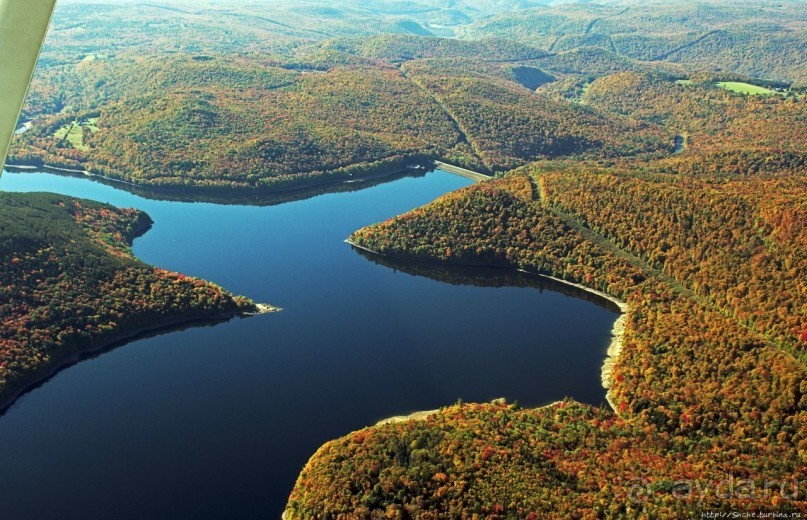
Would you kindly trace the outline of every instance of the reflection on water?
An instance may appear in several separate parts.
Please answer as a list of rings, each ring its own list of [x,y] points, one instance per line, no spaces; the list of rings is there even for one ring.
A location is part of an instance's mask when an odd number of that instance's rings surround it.
[[[376,264],[414,276],[421,276],[452,285],[464,285],[478,287],[508,287],[533,288],[541,292],[550,291],[585,300],[610,310],[619,311],[618,307],[612,302],[582,289],[531,273],[520,272],[514,269],[502,267],[483,267],[448,265],[440,263],[398,258],[373,253],[361,248],[353,247],[354,251]]]
[[[228,205],[270,206],[307,199],[320,195],[358,191],[408,177],[422,177],[434,170],[410,168],[395,172],[368,176],[345,181],[341,179],[328,183],[322,183],[309,187],[300,187],[268,193],[230,191],[212,192],[208,193],[203,189],[193,189],[185,191],[178,188],[143,187],[129,182],[80,172],[68,169],[50,168],[46,166],[35,167],[6,165],[7,171],[20,173],[47,172],[61,176],[87,180],[117,189],[122,189],[144,199],[171,202],[201,202]],[[30,122],[25,127],[18,129],[16,133],[22,133],[30,127]]]
[[[153,330],[144,331],[110,343],[96,350],[77,353],[74,358],[65,359],[66,368],[82,362],[89,361],[104,355],[116,349],[134,342],[141,341],[172,333],[177,333],[195,328],[214,327],[235,319],[247,319],[247,317],[216,318],[194,321],[178,325],[161,327]],[[37,390],[59,374],[58,371],[23,389],[19,394],[14,396],[15,400],[0,409],[0,420],[7,411],[19,400],[24,399],[26,395]]]
[[[175,202],[146,198],[80,177],[68,177],[42,173],[4,174],[0,179],[3,191],[51,191],[141,209],[154,218],[153,228],[133,244],[135,254],[150,264],[210,280],[233,292],[282,307],[283,312],[139,339],[66,369],[17,402],[0,420],[0,519],[104,520],[251,519],[278,518],[301,467],[324,442],[391,416],[437,408],[457,401],[478,402],[503,397],[534,407],[568,396],[598,406],[605,398],[599,375],[616,312],[581,299],[585,295],[526,276],[502,270],[467,270],[360,256],[343,240],[355,230],[419,206],[470,182],[437,170],[419,177],[405,177],[368,187],[267,206]]]

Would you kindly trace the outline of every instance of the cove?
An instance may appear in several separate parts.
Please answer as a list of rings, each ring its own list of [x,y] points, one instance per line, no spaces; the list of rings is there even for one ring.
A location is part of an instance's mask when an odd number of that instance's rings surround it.
[[[134,253],[148,263],[213,281],[238,294],[283,307],[283,312],[139,339],[68,368],[24,396],[0,418],[0,500],[4,519],[164,519],[279,518],[298,472],[322,443],[391,416],[437,408],[460,399],[471,403],[503,397],[526,406],[540,406],[567,396],[599,406],[605,398],[599,375],[617,311],[583,293],[510,271],[453,268],[382,260],[358,253],[342,241],[356,229],[410,210],[471,182],[438,170],[421,176],[405,177],[355,191],[327,194],[270,206],[231,205],[150,200],[92,180],[41,173],[4,173],[0,180],[3,191],[48,191],[142,209],[154,219],[154,228],[134,243]]]

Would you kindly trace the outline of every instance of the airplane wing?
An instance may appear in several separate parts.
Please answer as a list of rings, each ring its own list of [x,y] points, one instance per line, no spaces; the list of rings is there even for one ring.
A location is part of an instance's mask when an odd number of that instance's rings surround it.
[[[0,171],[5,163],[6,156],[38,57],[47,31],[56,0],[0,0]]]

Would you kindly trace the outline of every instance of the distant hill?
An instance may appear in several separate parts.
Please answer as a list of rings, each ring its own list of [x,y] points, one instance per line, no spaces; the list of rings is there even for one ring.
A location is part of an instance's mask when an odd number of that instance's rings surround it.
[[[474,39],[493,36],[513,38],[555,52],[594,46],[634,60],[678,63],[692,69],[739,73],[755,77],[807,84],[807,35],[800,25],[804,23],[804,6],[801,2],[789,1],[776,3],[699,1],[695,2],[654,2],[650,3],[614,2],[600,5],[588,4],[570,4],[503,14],[479,20],[463,30],[463,37]]]
[[[437,158],[488,171],[501,171],[537,159],[566,158],[598,159],[669,154],[674,137],[652,123],[626,120],[566,99],[537,95],[533,89],[553,82],[557,78],[539,67],[549,58],[544,51],[506,40],[462,41],[420,36],[390,35],[358,39],[335,39],[302,47],[288,60],[259,56],[225,58],[212,53],[141,57],[128,51],[111,58],[84,60],[66,71],[55,67],[42,70],[33,87],[26,114],[37,119],[31,130],[19,137],[10,157],[11,164],[48,165],[84,170],[158,189],[265,191],[346,179],[352,176],[378,173]]]

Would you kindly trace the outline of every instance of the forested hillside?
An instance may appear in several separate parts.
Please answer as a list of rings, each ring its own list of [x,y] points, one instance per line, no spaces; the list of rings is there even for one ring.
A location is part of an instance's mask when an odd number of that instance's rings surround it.
[[[802,84],[807,82],[805,74],[805,53],[807,38],[799,27],[804,21],[803,5],[799,1],[777,2],[669,2],[653,1],[644,3],[617,2],[604,5],[570,4],[504,14],[480,20],[464,29],[464,37],[477,38],[488,36],[507,37],[526,42],[559,54],[587,48],[597,48],[631,60],[682,64],[692,71],[698,69],[734,73]]]
[[[168,3],[63,3],[57,12],[22,117],[27,124],[12,144],[10,164],[87,172],[169,199],[266,203],[305,196],[338,184],[431,167],[436,159],[494,177],[387,221],[355,231],[348,240],[363,254],[394,267],[396,260],[515,269],[556,277],[623,302],[615,347],[603,372],[608,401],[597,409],[567,400],[535,411],[508,404],[450,404],[427,419],[368,427],[323,445],[304,468],[288,500],[287,518],[700,518],[703,512],[807,513],[807,37],[803,1],[549,2],[518,0],[293,1],[200,3],[188,0]],[[26,386],[80,355],[144,329],[198,319],[222,319],[256,311],[257,306],[212,284],[147,266],[131,256],[130,241],[151,226],[145,214],[57,195],[0,195],[0,408]]]
[[[337,68],[326,73],[296,74],[280,69],[249,63],[225,71],[206,61],[202,67],[190,58],[173,63],[178,82],[157,75],[156,85],[122,87],[125,93],[118,101],[93,108],[94,112],[56,117],[21,138],[24,148],[11,157],[12,162],[30,163],[34,161],[88,169],[111,177],[146,185],[177,187],[211,187],[258,190],[290,184],[301,185],[310,177],[328,177],[328,172],[338,171],[343,175],[399,169],[406,158],[412,160],[438,149],[451,149],[459,139],[449,120],[432,100],[390,67]],[[97,115],[98,133],[84,133],[88,151],[79,150],[68,141],[53,139],[53,133],[73,119]],[[116,73],[114,78],[141,77],[138,63]],[[255,84],[240,79],[255,76]],[[195,81],[201,75],[206,81]]]
[[[612,412],[566,403],[541,410],[522,410],[491,405],[450,407],[427,421],[367,428],[323,447],[306,466],[288,503],[291,518],[382,511],[392,516],[471,517],[475,514],[508,517],[596,518],[618,516],[668,518],[719,508],[783,511],[807,509],[804,494],[782,491],[717,494],[719,484],[740,475],[759,490],[766,479],[793,482],[807,476],[807,394],[804,387],[807,301],[805,289],[807,268],[804,197],[807,192],[802,176],[717,181],[644,174],[545,174],[533,167],[530,176],[522,174],[473,186],[389,221],[357,231],[351,242],[380,254],[471,265],[507,266],[560,277],[619,297],[629,304],[622,351],[610,374]],[[353,490],[348,496],[336,488]]]
[[[485,170],[500,171],[539,158],[600,158],[666,154],[672,150],[672,137],[649,123],[622,120],[571,102],[538,96],[517,82],[515,72],[502,69],[499,77],[469,76],[460,63],[436,73],[428,60],[411,62],[400,68],[375,56],[371,63],[331,64],[316,72],[297,71],[252,60],[199,59],[173,58],[166,69],[164,60],[117,60],[115,69],[99,61],[80,65],[82,79],[73,78],[65,91],[79,93],[64,101],[67,108],[55,115],[39,117],[34,128],[20,137],[9,161],[15,164],[51,165],[83,170],[147,186],[178,189],[264,191],[388,171],[437,158]],[[435,39],[409,40],[413,54],[430,54]],[[72,125],[85,126],[88,120],[94,129],[81,129],[77,141],[59,130]],[[443,45],[436,51],[451,57],[453,46],[463,53],[466,44]],[[41,90],[42,105],[54,105]]]
[[[50,79],[36,85],[30,107],[34,114],[60,103],[64,105],[59,114],[38,116],[32,129],[18,137],[10,158],[11,164],[48,165],[84,170],[154,188],[222,192],[261,192],[343,180],[357,176],[387,172],[436,159],[489,172],[505,171],[532,161],[585,161],[593,165],[620,164],[640,169],[661,164],[667,172],[723,173],[795,171],[804,165],[804,97],[795,92],[748,95],[721,88],[725,76],[699,73],[682,82],[662,71],[608,73],[587,84],[581,76],[537,67],[534,60],[478,62],[465,57],[409,59],[397,64],[373,56],[349,65],[332,64],[314,72],[276,63],[182,56],[168,60],[121,58],[112,67],[98,60],[80,65],[81,76],[53,76],[52,81],[64,87],[45,89]],[[428,49],[433,40],[419,38],[409,42]]]
[[[134,258],[129,248],[131,240],[150,229],[151,219],[142,212],[52,194],[0,194],[0,315],[0,408],[6,407],[18,392],[64,364],[76,361],[82,352],[94,350],[144,331],[151,331],[184,322],[224,319],[258,310],[251,301],[230,294],[214,284],[149,266]]]
[[[728,7],[706,2],[692,6],[655,5],[651,11],[634,6],[540,6],[521,2],[512,14],[491,16],[508,2],[468,2],[449,7],[426,2],[395,6],[384,3],[360,14],[353,2],[303,7],[280,2],[260,15],[256,7],[239,4],[219,11],[181,4],[169,9],[150,4],[130,9],[111,4],[99,10],[69,4],[57,15],[23,115],[34,125],[14,143],[12,164],[47,165],[91,172],[153,189],[214,194],[269,192],[378,175],[438,159],[487,172],[499,172],[537,160],[588,161],[609,165],[616,159],[638,165],[672,156],[684,143],[687,153],[667,160],[669,170],[702,170],[704,162],[758,164],[764,150],[786,148],[788,168],[804,161],[795,137],[802,126],[803,40],[792,28],[795,3],[755,10],[744,4]],[[739,48],[772,68],[727,65]],[[766,46],[750,37],[765,25]],[[145,33],[132,34],[142,24]]]
[[[623,72],[602,77],[594,81],[582,96],[581,103],[612,113],[651,123],[656,123],[685,138],[685,145],[691,155],[719,152],[758,151],[773,157],[786,153],[804,156],[803,137],[807,131],[807,123],[804,119],[806,99],[800,96],[766,95],[744,95],[720,87],[721,75],[693,74],[689,80],[676,82],[659,80],[651,75]]]

